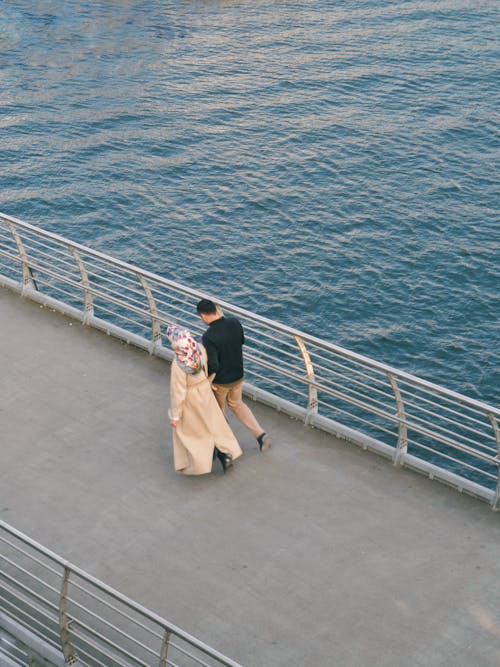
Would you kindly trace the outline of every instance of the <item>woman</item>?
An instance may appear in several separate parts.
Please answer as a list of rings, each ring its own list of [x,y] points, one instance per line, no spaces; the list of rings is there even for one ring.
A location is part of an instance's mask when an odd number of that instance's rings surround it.
[[[175,353],[175,358],[171,366],[171,377],[170,388],[171,406],[169,412],[170,422],[173,428],[173,440],[174,464],[176,472],[186,474],[203,474],[211,472],[214,451],[221,462],[224,472],[232,465],[232,461],[241,455],[242,451],[214,396],[206,371],[207,356],[203,345],[198,345],[189,331],[176,325],[170,325],[167,330],[167,336]]]

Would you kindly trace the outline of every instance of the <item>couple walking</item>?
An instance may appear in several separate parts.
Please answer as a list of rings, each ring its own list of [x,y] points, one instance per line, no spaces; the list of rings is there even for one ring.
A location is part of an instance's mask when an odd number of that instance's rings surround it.
[[[268,435],[260,425],[249,408],[242,400],[243,376],[243,360],[242,347],[245,341],[243,327],[235,317],[225,317],[211,300],[203,299],[197,305],[197,312],[208,327],[202,338],[203,345],[198,344],[187,329],[172,325],[167,328],[167,336],[176,355],[171,367],[171,382],[170,386],[171,404],[169,415],[173,431],[174,464],[176,472],[186,474],[205,474],[211,471],[213,458],[218,457],[224,471],[232,465],[232,461],[241,455],[242,451],[224,415],[226,404],[235,415],[252,433],[257,440],[261,451],[268,449],[271,443]]]

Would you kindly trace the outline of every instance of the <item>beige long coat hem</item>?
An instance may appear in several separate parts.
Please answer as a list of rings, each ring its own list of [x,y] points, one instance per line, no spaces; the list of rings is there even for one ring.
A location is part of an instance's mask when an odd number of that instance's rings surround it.
[[[171,402],[169,413],[170,419],[177,420],[177,424],[173,429],[173,444],[174,466],[177,473],[196,475],[211,473],[214,449],[216,447],[222,452],[229,455],[234,460],[241,455],[242,451],[230,427],[215,398],[205,370],[195,375],[186,374],[174,359],[171,366],[170,396]],[[202,348],[204,365],[206,370],[206,351]]]

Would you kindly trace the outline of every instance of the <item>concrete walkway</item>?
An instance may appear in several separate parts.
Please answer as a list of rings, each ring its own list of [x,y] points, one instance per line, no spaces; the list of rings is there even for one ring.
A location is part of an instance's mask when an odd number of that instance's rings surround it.
[[[230,419],[245,454],[225,477],[218,467],[207,477],[182,477],[173,472],[169,429],[167,423],[169,364],[0,288],[0,518],[64,557],[247,667],[279,666],[392,667],[498,667],[500,663],[500,513],[493,513],[488,505],[409,471],[395,470],[390,463],[257,404],[252,404],[258,417],[274,436],[273,449],[261,455],[252,436]]]

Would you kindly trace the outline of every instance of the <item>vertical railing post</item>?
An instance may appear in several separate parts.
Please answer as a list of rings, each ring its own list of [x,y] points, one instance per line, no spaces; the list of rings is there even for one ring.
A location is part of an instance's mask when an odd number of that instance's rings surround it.
[[[24,245],[13,223],[7,222],[8,226],[16,244],[22,267],[22,295],[29,289],[36,289],[33,280],[32,274],[28,262],[26,253],[24,247]]]
[[[387,371],[386,373],[392,388],[395,398],[397,410],[398,428],[398,440],[393,459],[393,464],[400,467],[402,458],[407,452],[408,441],[407,432],[406,417],[404,405],[400,390],[395,378],[391,372]]]
[[[318,411],[318,405],[317,390],[315,384],[315,379],[314,368],[308,351],[302,339],[298,336],[294,335],[295,340],[301,352],[304,361],[309,388],[308,395],[308,401],[307,412],[305,420],[305,424],[310,423],[311,419]]]
[[[84,306],[83,323],[87,324],[89,320],[94,314],[93,299],[90,289],[90,283],[87,270],[79,254],[74,247],[70,246],[68,247],[78,267],[84,294]]]
[[[151,355],[155,350],[155,349],[161,345],[161,329],[156,304],[149,285],[142,274],[136,273],[137,277],[141,283],[147,298],[152,325],[152,340],[150,350]]]
[[[488,417],[492,426],[494,432],[497,449],[497,485],[495,495],[492,504],[492,508],[497,511],[500,510],[500,430],[496,419],[493,413],[488,412]]]
[[[69,628],[70,622],[67,615],[68,589],[70,569],[65,565],[61,589],[59,611],[59,622],[62,650],[66,664],[73,664],[77,662],[78,658],[74,648],[71,643]]]
[[[171,635],[171,631],[166,628],[161,648],[160,657],[159,667],[167,667],[167,657],[169,644]]]

